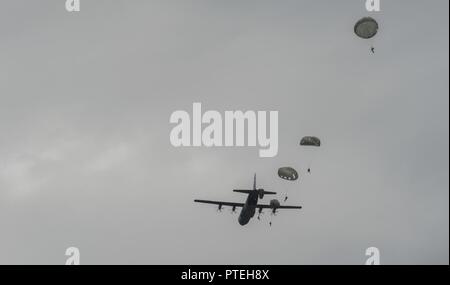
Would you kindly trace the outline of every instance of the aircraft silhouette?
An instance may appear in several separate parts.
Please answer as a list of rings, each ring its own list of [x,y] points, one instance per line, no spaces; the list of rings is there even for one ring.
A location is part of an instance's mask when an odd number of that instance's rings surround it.
[[[245,203],[240,203],[220,201],[200,200],[197,199],[193,201],[199,203],[213,204],[218,205],[219,212],[222,208],[222,206],[231,206],[234,213],[237,207],[242,207],[238,220],[239,224],[243,226],[247,224],[250,220],[255,214],[257,208],[258,210],[258,219],[263,209],[271,209],[274,215],[278,209],[301,209],[301,206],[284,206],[280,205],[279,201],[275,199],[271,200],[269,204],[258,204],[258,199],[263,199],[264,195],[272,195],[277,193],[263,190],[265,189],[257,189],[256,184],[256,173],[254,177],[253,189],[249,190],[245,189],[235,189],[232,191],[236,192],[248,194],[247,198]]]

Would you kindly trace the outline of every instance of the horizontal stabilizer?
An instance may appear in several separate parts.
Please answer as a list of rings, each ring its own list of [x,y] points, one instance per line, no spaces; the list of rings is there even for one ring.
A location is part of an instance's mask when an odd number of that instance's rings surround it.
[[[235,189],[232,191],[236,192],[248,194],[252,193],[254,190],[249,190],[239,189]]]
[[[252,193],[254,191],[259,191],[260,194],[261,192],[265,195],[273,195],[278,193],[275,192],[267,191],[260,189],[262,190],[249,190],[239,189],[235,189],[232,191],[236,192],[248,194]]]
[[[256,208],[259,208],[260,210],[265,209],[302,209],[302,206],[279,206],[267,205],[260,204],[256,205]]]

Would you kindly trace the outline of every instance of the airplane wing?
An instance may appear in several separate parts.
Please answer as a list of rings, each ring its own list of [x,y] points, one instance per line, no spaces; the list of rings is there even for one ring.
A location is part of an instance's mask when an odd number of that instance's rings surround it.
[[[272,209],[276,208],[277,210],[280,209],[302,209],[302,207],[300,206],[280,206],[282,205],[274,207],[271,205],[267,205],[259,204],[255,207],[259,209]]]
[[[202,200],[194,200],[194,202],[200,203],[213,204],[221,206],[226,206],[239,207],[243,207],[244,205],[244,203],[226,202],[222,201],[218,201]]]

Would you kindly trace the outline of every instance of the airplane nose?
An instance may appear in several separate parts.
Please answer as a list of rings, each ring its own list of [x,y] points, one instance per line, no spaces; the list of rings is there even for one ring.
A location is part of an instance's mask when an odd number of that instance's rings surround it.
[[[239,224],[242,226],[246,225],[248,221],[246,221],[240,217],[238,219]]]

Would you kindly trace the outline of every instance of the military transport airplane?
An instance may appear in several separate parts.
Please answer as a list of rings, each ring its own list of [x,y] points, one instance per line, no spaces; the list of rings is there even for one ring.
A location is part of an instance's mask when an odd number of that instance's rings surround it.
[[[256,189],[256,175],[255,173],[254,180],[253,189],[249,190],[235,189],[234,192],[249,194],[245,203],[240,203],[219,201],[201,200],[194,200],[194,202],[218,205],[218,210],[222,210],[222,206],[231,206],[234,213],[237,206],[238,207],[242,207],[238,220],[240,225],[246,225],[254,215],[257,208],[258,210],[258,219],[263,209],[271,209],[274,215],[278,209],[301,209],[301,206],[281,206],[279,201],[275,199],[271,200],[270,204],[266,205],[262,204],[258,204],[258,199],[263,199],[264,195],[269,195],[276,194],[276,192],[265,191],[264,189]]]

